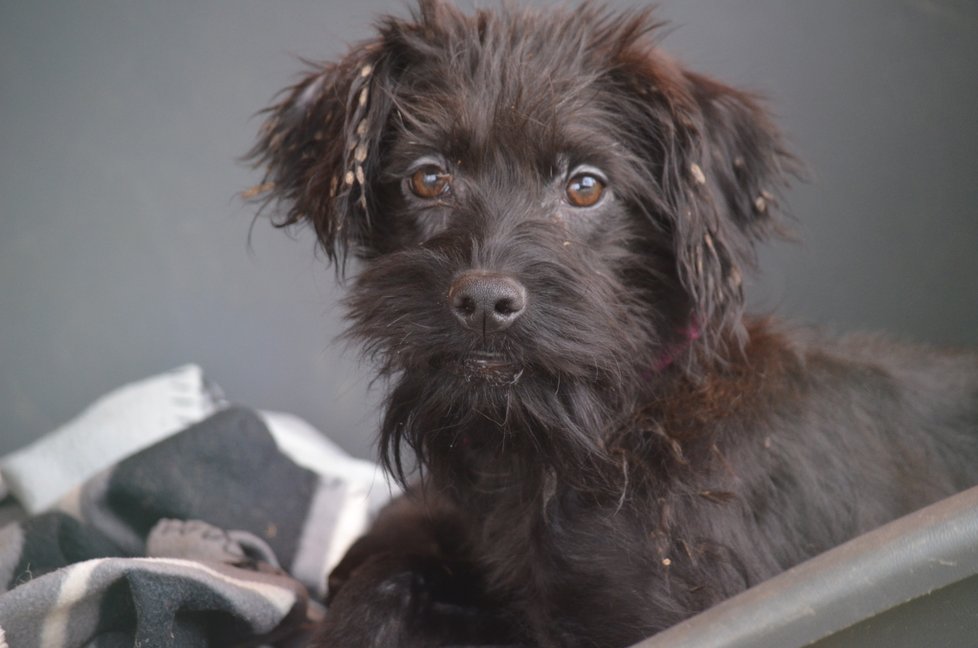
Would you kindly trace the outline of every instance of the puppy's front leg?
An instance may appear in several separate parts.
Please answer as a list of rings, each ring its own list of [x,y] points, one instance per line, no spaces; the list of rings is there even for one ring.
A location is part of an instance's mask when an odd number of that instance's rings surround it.
[[[317,632],[312,645],[319,648],[360,646],[365,647],[497,646],[518,644],[518,624],[512,611],[488,593],[477,565],[466,555],[464,527],[457,515],[418,492],[413,490],[384,509],[369,532],[355,543],[329,577],[328,611],[326,619]]]

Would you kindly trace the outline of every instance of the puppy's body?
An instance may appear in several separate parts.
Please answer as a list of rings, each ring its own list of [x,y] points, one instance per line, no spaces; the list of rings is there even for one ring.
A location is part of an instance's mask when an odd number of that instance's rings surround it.
[[[329,256],[340,263],[349,249],[366,261],[348,297],[352,332],[392,381],[380,441],[384,459],[403,478],[401,448],[415,451],[425,486],[394,506],[350,553],[331,579],[332,608],[321,645],[433,645],[517,642],[545,646],[626,646],[831,546],[978,481],[978,360],[866,339],[827,342],[743,316],[742,274],[752,265],[755,243],[777,230],[776,195],[792,165],[776,131],[751,97],[676,66],[647,41],[655,26],[645,14],[614,16],[588,5],[576,11],[479,13],[469,17],[440,2],[424,2],[414,19],[385,21],[379,37],[305,79],[273,110],[254,155],[267,167],[269,198],[287,207],[286,224],[309,219]]]
[[[498,597],[484,609],[513,622],[498,611],[499,599],[508,601],[530,627],[528,644],[547,646],[627,646],[845,540],[975,483],[978,364],[975,359],[893,344],[877,338],[854,337],[841,341],[807,340],[772,332],[768,323],[753,324],[743,360],[696,381],[674,374],[649,383],[649,392],[631,411],[632,416],[607,441],[610,453],[622,461],[608,466],[607,482],[619,478],[623,491],[587,492],[550,475],[544,465],[536,475],[526,468],[515,482],[505,463],[468,455],[481,473],[441,497],[411,495],[421,511],[434,509],[433,519],[444,525],[446,499],[467,540],[448,533],[433,555],[449,562],[470,559],[483,569],[483,581],[461,581],[458,588],[489,583]],[[424,575],[429,567],[412,561],[423,553],[410,550],[398,555],[414,557],[386,575],[411,570]],[[355,553],[339,569],[343,579],[370,561]],[[394,535],[387,549],[371,556],[390,560],[389,548],[403,546],[403,536]],[[338,634],[322,645],[345,645],[346,635]],[[425,626],[442,629],[455,616]],[[424,641],[375,645],[437,645]],[[375,600],[365,597],[359,603],[371,607]]]

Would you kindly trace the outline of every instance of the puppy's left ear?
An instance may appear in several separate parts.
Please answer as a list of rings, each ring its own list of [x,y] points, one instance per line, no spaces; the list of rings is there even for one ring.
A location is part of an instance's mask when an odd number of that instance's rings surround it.
[[[680,273],[697,309],[697,315],[705,326],[728,329],[738,336],[742,334],[743,274],[756,266],[756,244],[775,234],[784,234],[776,196],[785,188],[796,166],[783,141],[782,136],[756,98],[703,76],[684,71],[688,99],[679,104],[676,147],[678,164],[667,187],[676,210],[675,241]]]
[[[368,42],[355,47],[339,62],[315,66],[299,83],[283,91],[284,99],[266,110],[268,115],[261,129],[258,142],[246,157],[257,167],[265,169],[262,183],[245,192],[245,197],[276,208],[281,214],[277,227],[307,222],[313,226],[323,249],[341,271],[348,251],[360,252],[367,239],[371,202],[368,186],[376,171],[379,144],[390,107],[383,83],[386,67],[380,42]]]
[[[756,265],[756,244],[774,234],[783,234],[776,197],[788,185],[788,178],[796,173],[796,165],[779,132],[755,97],[689,71],[656,54],[646,51],[632,59],[631,89],[642,115],[636,138],[646,149],[638,154],[648,157],[658,194],[653,208],[671,233],[678,277],[689,298],[693,318],[701,328],[705,343],[732,338],[743,343],[743,274]]]

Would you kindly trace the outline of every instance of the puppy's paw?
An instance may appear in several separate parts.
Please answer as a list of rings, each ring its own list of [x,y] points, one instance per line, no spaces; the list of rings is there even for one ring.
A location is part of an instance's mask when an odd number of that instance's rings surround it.
[[[429,558],[374,554],[345,575],[342,588],[333,593],[325,620],[311,645],[318,648],[347,647],[375,648],[396,646],[403,648],[446,646],[516,646],[514,625],[501,608],[486,604],[472,593],[482,588],[465,568]]]

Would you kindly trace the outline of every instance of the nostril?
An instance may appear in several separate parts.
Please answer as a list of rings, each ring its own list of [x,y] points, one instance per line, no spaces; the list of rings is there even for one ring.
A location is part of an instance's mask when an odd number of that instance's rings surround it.
[[[513,303],[511,299],[505,298],[496,302],[494,311],[500,315],[507,316],[518,310],[513,307]]]
[[[518,295],[510,297],[505,297],[498,300],[495,304],[494,309],[495,313],[503,317],[509,317],[520,314],[525,306],[524,300]]]

